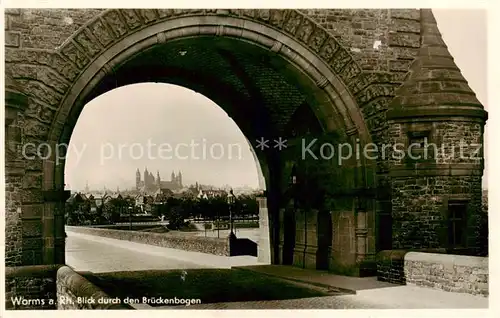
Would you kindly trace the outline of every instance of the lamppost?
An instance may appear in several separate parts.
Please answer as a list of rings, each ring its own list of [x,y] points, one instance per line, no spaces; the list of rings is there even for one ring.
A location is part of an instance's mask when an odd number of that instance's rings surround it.
[[[219,210],[217,206],[217,217],[216,215],[217,220],[215,224],[216,224],[217,228],[217,237],[220,238],[220,219]]]
[[[235,197],[232,188],[227,198],[227,200],[229,207],[230,226],[230,236],[235,236],[234,232],[233,231],[233,226],[232,209],[232,205],[233,205],[235,201]]]
[[[130,221],[129,229],[132,230],[132,212],[133,208],[130,206],[128,207],[129,213],[129,223]]]

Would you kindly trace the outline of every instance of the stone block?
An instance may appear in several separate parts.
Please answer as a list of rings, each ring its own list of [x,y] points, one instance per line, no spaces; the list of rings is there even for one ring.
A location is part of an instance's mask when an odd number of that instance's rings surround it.
[[[25,219],[39,219],[43,216],[44,206],[43,204],[32,204],[28,205],[23,205],[21,209],[22,213],[22,218]]]
[[[30,237],[28,238],[23,238],[22,245],[23,243],[23,251],[24,249],[29,250],[40,250],[43,246],[43,241],[42,237]]]
[[[8,31],[6,32],[5,33],[5,46],[8,47],[16,47],[16,48],[20,46],[20,32]]]
[[[411,20],[394,18],[392,21],[391,30],[395,31],[396,32],[419,33],[420,33],[420,22],[415,20]]]
[[[19,189],[20,197],[21,202],[25,204],[39,203],[43,202],[43,197],[42,190],[40,189]]]
[[[42,235],[42,224],[40,220],[25,220],[22,222],[22,226],[23,236],[28,237],[37,237]]]
[[[416,34],[406,33],[390,33],[389,36],[389,46],[403,47],[418,48],[420,47],[420,35]]]
[[[24,175],[23,180],[23,186],[22,184],[23,189],[41,189],[42,187],[42,174],[33,174],[29,173],[29,174]]]
[[[390,9],[390,14],[392,18],[404,19],[411,20],[416,20],[416,21],[420,20],[420,11],[417,9]]]
[[[389,63],[389,70],[392,71],[408,71],[410,66],[412,62],[412,60],[408,60],[404,59],[406,60],[390,60]]]
[[[42,253],[41,249],[39,250],[23,250],[22,255],[22,264],[25,265],[39,265],[43,263]]]

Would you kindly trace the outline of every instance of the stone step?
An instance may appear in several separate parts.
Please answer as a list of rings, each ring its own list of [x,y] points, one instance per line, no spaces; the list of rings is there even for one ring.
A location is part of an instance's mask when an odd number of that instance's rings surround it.
[[[243,270],[255,272],[265,275],[270,276],[274,278],[293,283],[300,286],[320,291],[325,292],[329,294],[356,294],[356,290],[349,288],[334,286],[330,284],[311,280],[307,278],[296,276],[285,275],[265,270],[266,265],[260,265],[256,266],[242,266],[232,267],[232,269],[237,270]]]

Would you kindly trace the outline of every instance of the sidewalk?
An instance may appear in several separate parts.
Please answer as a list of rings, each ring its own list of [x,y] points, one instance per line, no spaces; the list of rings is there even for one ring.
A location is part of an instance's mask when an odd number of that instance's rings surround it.
[[[488,298],[469,294],[448,292],[440,290],[409,285],[399,285],[377,281],[376,277],[366,277],[362,278],[336,275],[324,271],[308,270],[290,266],[276,265],[261,265],[257,266],[247,266],[237,267],[234,269],[247,270],[295,281],[342,290],[352,295],[334,296],[338,298],[351,299],[369,306],[371,304],[376,308],[381,306],[385,308],[414,309],[419,308],[423,309],[438,308],[488,308]]]

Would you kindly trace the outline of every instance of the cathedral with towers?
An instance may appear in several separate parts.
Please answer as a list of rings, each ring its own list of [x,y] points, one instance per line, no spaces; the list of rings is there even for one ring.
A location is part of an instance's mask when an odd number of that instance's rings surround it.
[[[155,179],[153,173],[148,171],[147,166],[144,171],[142,181],[140,172],[137,168],[136,175],[136,190],[145,193],[149,193],[158,191],[160,189],[169,189],[173,191],[177,190],[181,190],[183,188],[182,179],[182,173],[179,171],[177,175],[173,172],[172,172],[170,181],[162,181],[158,170]]]

